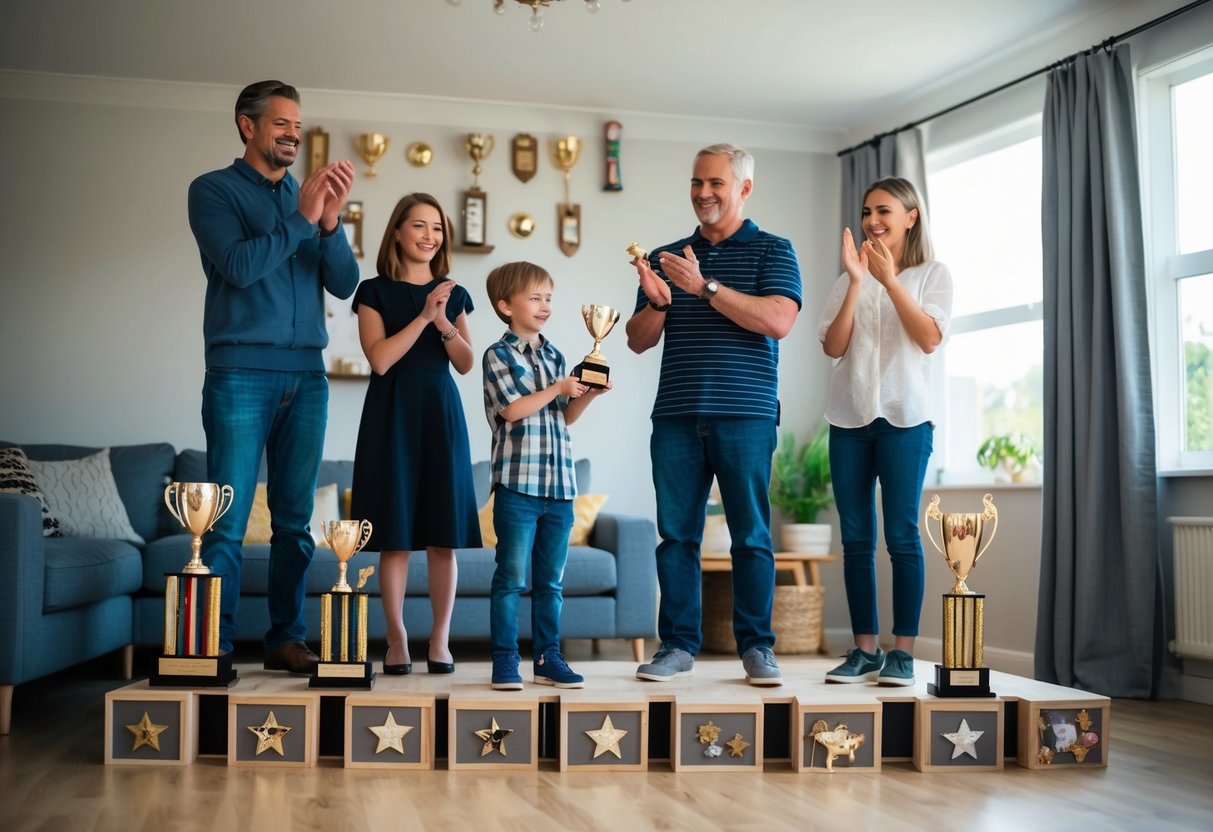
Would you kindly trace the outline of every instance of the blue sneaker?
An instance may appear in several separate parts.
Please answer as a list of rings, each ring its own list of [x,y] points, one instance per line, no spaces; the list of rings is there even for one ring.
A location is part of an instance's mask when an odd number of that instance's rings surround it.
[[[533,675],[535,684],[552,685],[558,688],[583,688],[585,679],[570,669],[557,646],[547,649],[533,664]]]
[[[519,673],[520,655],[515,651],[496,651],[492,655],[493,662],[491,687],[495,690],[523,690],[523,680]]]
[[[745,652],[742,657],[743,666],[747,679],[751,685],[762,686],[775,686],[782,685],[783,681],[781,670],[771,649],[767,647],[752,647]]]
[[[878,684],[885,686],[909,686],[915,683],[914,660],[911,654],[901,649],[893,649],[887,653],[885,663],[878,676]]]
[[[869,654],[857,647],[853,647],[846,655],[846,660],[825,675],[826,681],[842,683],[856,683],[872,681],[876,681],[885,663],[886,656],[879,646],[875,654]]]

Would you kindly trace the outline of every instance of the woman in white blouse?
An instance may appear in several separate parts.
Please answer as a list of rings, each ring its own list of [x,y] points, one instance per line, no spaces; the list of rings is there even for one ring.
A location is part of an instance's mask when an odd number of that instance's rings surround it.
[[[924,589],[924,566],[918,519],[921,491],[934,440],[928,405],[931,357],[946,333],[952,305],[952,279],[946,267],[933,259],[926,218],[912,183],[899,177],[877,180],[864,195],[862,214],[864,241],[857,249],[849,227],[843,231],[842,256],[845,271],[836,282],[819,321],[819,334],[825,353],[834,359],[826,418],[830,425],[830,457],[833,488],[841,523],[845,584],[855,644],[844,662],[825,676],[828,681],[911,685],[914,681],[913,648],[918,629]],[[877,521],[875,487],[880,480],[884,536],[892,564],[893,628],[895,647],[886,653],[879,648],[875,559]]]

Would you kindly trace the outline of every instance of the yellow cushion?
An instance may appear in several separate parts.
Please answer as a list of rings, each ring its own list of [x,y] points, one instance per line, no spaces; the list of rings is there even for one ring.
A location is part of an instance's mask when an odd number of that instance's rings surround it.
[[[341,519],[338,507],[338,494],[337,485],[333,483],[317,489],[314,496],[314,508],[309,528],[317,545],[328,548],[328,544],[323,535],[323,525],[326,521]],[[243,543],[248,544],[271,543],[271,518],[267,500],[267,486],[263,483],[257,483],[255,490],[253,503],[250,513]]]
[[[574,521],[569,540],[569,546],[586,546],[598,514],[601,508],[608,498],[608,495],[587,494],[576,497],[573,505]],[[493,525],[493,513],[494,495],[490,494],[489,499],[479,512],[479,521],[483,545],[489,548],[496,547],[497,540]]]

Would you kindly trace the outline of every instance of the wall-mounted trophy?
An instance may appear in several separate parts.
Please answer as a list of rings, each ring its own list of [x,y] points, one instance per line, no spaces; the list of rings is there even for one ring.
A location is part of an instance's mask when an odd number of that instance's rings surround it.
[[[600,343],[609,333],[620,318],[620,312],[608,306],[598,305],[582,306],[582,313],[587,329],[594,339],[593,349],[573,370],[573,374],[586,386],[598,388],[606,388],[609,378],[609,366],[600,351]]]
[[[347,687],[372,688],[375,676],[371,663],[367,659],[368,593],[360,591],[374,571],[373,565],[360,570],[358,584],[352,587],[347,580],[348,561],[366,545],[372,533],[372,525],[369,520],[336,520],[325,523],[322,532],[338,561],[338,580],[329,591],[321,595],[321,641],[320,658],[315,675],[309,681],[309,687]]]
[[[328,164],[329,148],[329,134],[318,126],[309,130],[306,135],[306,146],[308,162],[307,174],[311,174]]]
[[[564,174],[564,203],[557,206],[557,222],[559,247],[566,256],[571,256],[578,250],[581,240],[581,216],[580,205],[571,204],[569,188],[571,170],[579,158],[582,146],[580,138],[569,136],[551,142],[550,146],[553,162]]]
[[[983,496],[984,510],[977,513],[944,513],[939,510],[939,495],[933,496],[926,510],[926,529],[932,543],[943,556],[957,581],[950,593],[943,595],[943,664],[935,666],[935,683],[928,683],[928,692],[937,697],[990,697],[995,695],[989,688],[989,668],[984,666],[984,595],[971,592],[965,581],[995,537],[998,521],[998,512],[989,493]],[[940,530],[940,541],[936,540],[932,527],[937,523]],[[986,527],[991,520],[994,526]]]
[[[620,151],[622,126],[620,122],[611,120],[604,124],[605,153],[605,171],[603,191],[619,191],[623,190],[620,165]]]
[[[462,245],[467,246],[485,246],[487,242],[486,236],[487,222],[487,194],[479,188],[478,179],[482,169],[481,164],[492,152],[495,146],[495,136],[488,134],[472,133],[467,134],[465,144],[469,156],[473,161],[473,183],[471,188],[463,193],[461,212],[463,221],[462,226]]]
[[[365,175],[369,178],[377,177],[377,173],[374,166],[384,155],[388,150],[390,139],[386,135],[377,133],[359,134],[355,141],[355,147],[360,156],[368,164],[368,169]]]
[[[515,176],[524,183],[528,182],[536,174],[538,166],[538,141],[530,134],[523,133],[515,136],[511,144],[511,167]]]
[[[166,573],[163,652],[148,683],[153,686],[229,686],[235,683],[237,674],[232,665],[232,653],[221,653],[219,645],[219,625],[223,575],[213,574],[200,558],[201,539],[231,506],[234,494],[231,486],[212,483],[171,482],[163,493],[168,510],[191,535],[191,559],[179,573]]]

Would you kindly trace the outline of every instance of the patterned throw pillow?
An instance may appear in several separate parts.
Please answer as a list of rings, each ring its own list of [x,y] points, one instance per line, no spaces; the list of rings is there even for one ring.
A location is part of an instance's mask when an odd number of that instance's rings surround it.
[[[117,489],[110,460],[109,447],[94,454],[74,460],[50,461],[30,460],[30,465],[51,511],[59,520],[62,533],[67,536],[118,539],[142,545],[145,541],[131,526],[128,514]]]
[[[2,448],[0,452],[0,492],[25,494],[36,498],[41,506],[43,537],[62,537],[59,520],[52,514],[39,487],[34,473],[24,452],[19,448]]]

